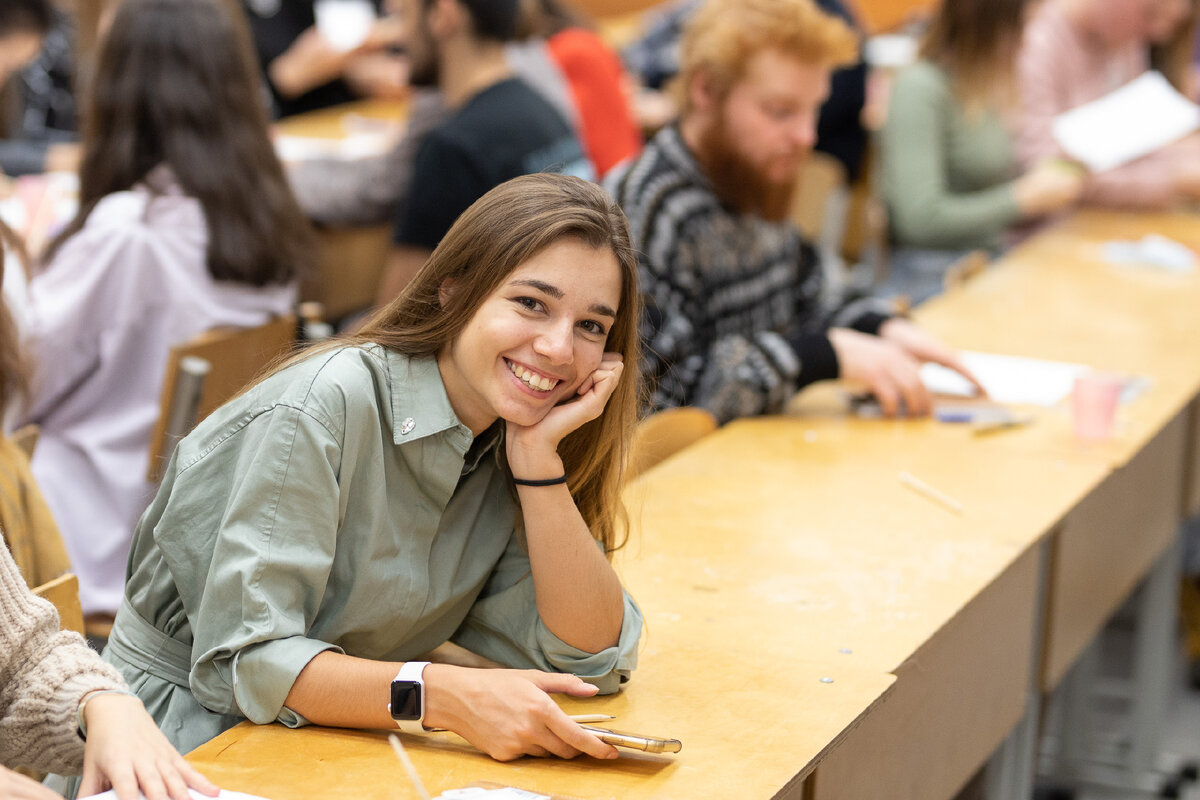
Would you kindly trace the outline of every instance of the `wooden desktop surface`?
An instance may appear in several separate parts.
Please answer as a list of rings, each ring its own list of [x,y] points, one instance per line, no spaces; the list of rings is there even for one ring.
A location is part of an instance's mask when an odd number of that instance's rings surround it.
[[[403,123],[407,118],[409,103],[405,100],[376,100],[355,101],[284,118],[274,124],[278,132],[292,136],[331,139],[341,139],[349,135],[347,120],[357,118],[382,122]]]
[[[860,671],[845,663],[833,667],[794,659],[774,658],[767,669],[757,669],[757,654],[720,646],[719,642],[691,637],[687,627],[651,623],[634,680],[618,695],[586,700],[559,698],[569,713],[612,713],[614,729],[682,740],[683,748],[678,755],[652,755],[626,751],[620,760],[604,761],[583,757],[571,761],[527,758],[508,763],[495,762],[450,732],[403,737],[408,753],[432,794],[486,780],[542,793],[590,800],[680,797],[770,798],[786,786],[798,787],[823,754],[833,747],[887,692],[895,677],[876,671]],[[323,800],[350,792],[365,800],[416,797],[383,733],[313,728],[289,730],[279,725],[260,726],[244,723],[190,753],[188,759],[223,788],[253,793],[277,800]]]

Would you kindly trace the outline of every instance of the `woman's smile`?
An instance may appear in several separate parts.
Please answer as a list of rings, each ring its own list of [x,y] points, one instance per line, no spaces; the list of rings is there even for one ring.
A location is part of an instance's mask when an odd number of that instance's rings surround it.
[[[525,386],[541,394],[548,394],[560,383],[560,379],[550,377],[532,370],[509,359],[505,358],[505,362],[510,371]]]

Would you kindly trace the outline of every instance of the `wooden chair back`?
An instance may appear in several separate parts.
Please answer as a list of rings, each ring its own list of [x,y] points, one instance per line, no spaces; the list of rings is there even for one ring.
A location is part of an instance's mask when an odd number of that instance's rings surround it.
[[[74,631],[83,635],[85,630],[84,619],[79,596],[78,578],[72,573],[68,573],[38,586],[32,590],[35,595],[51,602],[58,611],[63,629]]]
[[[207,416],[243,388],[268,364],[291,348],[296,340],[296,317],[289,314],[257,327],[241,329],[221,328],[206,332],[171,348],[160,403],[160,416],[151,438],[148,480],[158,481],[176,441]]]
[[[695,407],[678,407],[664,410],[651,415],[640,423],[635,431],[627,475],[627,480],[632,480],[672,455],[712,432],[718,427],[717,421],[709,411]]]
[[[319,302],[323,305],[325,319],[336,322],[351,314],[371,308],[375,303],[376,297],[392,244],[391,225],[354,227],[324,227],[317,230],[318,250],[318,268],[314,275],[302,282],[300,291],[302,300]]]
[[[832,218],[831,213],[837,204],[831,202],[837,194],[847,192],[847,175],[843,164],[832,156],[815,150],[809,156],[800,170],[792,200],[792,219],[808,242],[821,243],[831,235],[836,236],[839,232],[844,233],[844,221]],[[831,242],[836,250],[840,250],[841,241]],[[843,217],[845,202],[842,206]]]

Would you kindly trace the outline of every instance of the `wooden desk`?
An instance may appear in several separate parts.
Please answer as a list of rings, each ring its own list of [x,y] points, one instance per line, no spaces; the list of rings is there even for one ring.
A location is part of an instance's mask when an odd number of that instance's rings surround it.
[[[590,700],[562,699],[570,713],[612,713],[619,716],[614,728],[680,738],[684,746],[680,755],[629,754],[613,763],[584,757],[571,761],[526,758],[510,763],[495,762],[452,733],[405,736],[406,749],[432,794],[486,780],[539,792],[595,800],[715,797],[758,798],[799,797],[800,784],[820,759],[885,695],[895,678],[886,674],[777,658],[764,669],[757,669],[756,653],[722,648],[718,642],[691,639],[669,626],[651,625],[636,677],[621,694]],[[323,800],[350,792],[364,800],[415,797],[383,733],[312,728],[291,731],[279,725],[260,726],[244,723],[189,754],[189,761],[224,788],[249,792],[278,800]]]
[[[765,652],[789,651],[820,660],[844,659],[861,669],[891,672],[899,678],[891,694],[817,766],[812,798],[872,797],[886,790],[897,798],[950,797],[992,753],[1024,715],[1036,642],[1039,543],[1108,472],[1106,465],[1083,459],[1065,460],[1047,483],[1030,456],[1007,453],[986,440],[963,441],[958,430],[926,421],[890,423],[832,418],[776,418],[735,422],[645,474],[633,513],[641,535],[620,557],[621,569],[638,592],[651,631],[687,614],[709,620],[694,635],[730,642],[741,652],[760,630],[747,616],[770,618],[774,629],[752,646]],[[901,485],[898,471],[908,470],[964,503],[965,514],[957,516]]]
[[[1068,517],[1054,544],[1042,688],[1053,689],[1073,662],[1173,540],[1185,509],[1200,509],[1200,434],[1195,399],[1200,389],[1200,348],[1183,347],[1180,343],[1200,341],[1200,276],[1110,265],[1102,258],[1101,243],[1114,238],[1138,238],[1152,229],[1200,249],[1196,218],[1185,215],[1136,216],[1086,211],[1043,233],[1005,258],[1003,268],[987,272],[959,290],[936,299],[917,311],[919,322],[965,348],[1065,360],[1148,377],[1152,383],[1145,393],[1119,412],[1117,431],[1109,443],[1081,443],[1073,437],[1067,411],[1038,410],[1038,424],[993,438],[1013,449],[1102,460],[1114,467],[1114,473]],[[1028,313],[1035,307],[1048,313]]]
[[[279,133],[291,136],[314,138],[337,139],[345,138],[350,132],[346,125],[347,118],[357,117],[380,122],[404,123],[408,115],[408,102],[404,100],[361,100],[283,118],[274,125]]]

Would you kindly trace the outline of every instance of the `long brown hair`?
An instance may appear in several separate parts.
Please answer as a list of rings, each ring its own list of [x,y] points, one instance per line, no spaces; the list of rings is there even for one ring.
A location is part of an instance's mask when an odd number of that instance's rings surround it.
[[[0,297],[0,418],[14,400],[26,398],[30,375],[29,365],[22,352],[16,327],[5,302]],[[6,267],[19,269],[21,265],[5,265],[5,248],[19,255],[23,248],[17,236],[4,223],[0,221],[0,285],[2,285]]]
[[[489,191],[462,214],[406,289],[378,312],[355,335],[340,337],[287,359],[272,372],[323,351],[348,345],[378,344],[412,357],[436,356],[455,341],[483,303],[515,269],[553,243],[571,237],[592,247],[612,250],[622,272],[620,304],[604,350],[622,354],[625,370],[602,415],[569,434],[558,446],[573,497],[593,535],[609,553],[619,548],[617,529],[624,529],[625,513],[619,494],[638,408],[640,344],[637,329],[642,307],[637,281],[637,264],[624,213],[606,192],[594,183],[564,175],[541,173],[515,178]],[[457,289],[443,298],[441,289],[449,280]]]
[[[202,205],[208,230],[207,265],[212,278],[260,286],[285,282],[308,270],[313,252],[311,229],[290,190],[268,136],[267,122],[245,20],[218,0],[125,0],[119,7],[103,43],[85,118],[79,212],[52,244],[47,258],[82,227],[98,202],[111,193],[128,190],[160,164],[168,165],[184,192]]]
[[[1015,57],[1024,25],[1027,0],[943,0],[920,48],[920,57],[941,67],[951,75],[952,89],[969,115],[975,113],[994,103],[1004,107],[1014,104],[1016,97]]]
[[[1150,55],[1151,67],[1160,71],[1177,90],[1186,95],[1192,95],[1197,89],[1194,80],[1197,26],[1200,21],[1200,0],[1190,0],[1188,14],[1165,41],[1151,45]],[[1195,95],[1188,98],[1195,101]]]

